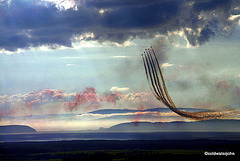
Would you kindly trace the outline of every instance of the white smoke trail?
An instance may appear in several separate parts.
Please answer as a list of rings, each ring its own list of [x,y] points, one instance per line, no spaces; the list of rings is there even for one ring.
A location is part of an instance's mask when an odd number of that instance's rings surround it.
[[[148,82],[149,85],[152,92],[156,98],[168,107],[174,112],[181,116],[192,119],[196,120],[200,120],[217,119],[229,116],[237,115],[240,114],[240,110],[233,110],[217,111],[197,112],[188,112],[180,110],[176,107],[173,101],[168,93],[164,78],[161,70],[161,66],[160,66],[155,53],[153,49],[152,48],[150,49],[146,49],[143,55],[142,56],[146,75]]]

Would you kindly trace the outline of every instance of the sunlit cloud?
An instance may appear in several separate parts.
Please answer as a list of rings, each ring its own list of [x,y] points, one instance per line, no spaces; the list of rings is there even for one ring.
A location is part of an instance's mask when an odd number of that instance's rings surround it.
[[[161,65],[162,68],[165,68],[173,66],[175,64],[163,63]]]
[[[116,91],[121,92],[125,92],[129,90],[129,88],[128,87],[122,88],[116,87],[112,87],[111,90],[113,92],[118,92]]]
[[[60,11],[65,10],[71,9],[75,10],[78,10],[78,7],[80,7],[84,5],[86,0],[40,0],[43,2],[48,2],[55,5],[57,9],[58,8]]]
[[[111,56],[111,58],[117,58],[115,59],[122,58],[124,59],[125,58],[130,58],[130,56]]]
[[[240,15],[231,15],[228,19],[231,21],[233,21],[240,18]]]
[[[72,67],[76,67],[80,65],[75,64],[68,64],[65,66]]]
[[[59,58],[66,59],[87,59],[87,57],[83,57],[81,56],[73,57],[67,56],[65,57],[61,57]]]
[[[157,117],[174,116],[179,116],[173,112],[163,112],[153,111],[155,112],[147,111],[138,111],[136,112],[119,113],[105,114],[89,113],[76,115],[77,120],[78,119],[89,120],[104,119],[112,117],[113,118],[115,116],[126,116],[126,119],[129,115],[130,116],[134,118],[136,115],[140,115],[140,117],[145,115],[149,117],[149,120],[154,120],[156,116]]]

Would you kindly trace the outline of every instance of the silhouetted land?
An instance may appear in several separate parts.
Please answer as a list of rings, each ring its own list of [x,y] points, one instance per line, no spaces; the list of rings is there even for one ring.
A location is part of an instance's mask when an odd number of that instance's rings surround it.
[[[217,131],[228,132],[239,132],[240,130],[240,120],[232,120],[230,119],[228,120],[215,119],[213,120],[196,121],[190,122],[181,121],[167,122],[152,122],[154,123],[148,122],[137,122],[121,123],[113,126],[109,128],[103,129],[106,131],[118,131],[122,132],[125,131],[129,132],[146,131],[150,132],[153,131],[169,131],[167,132],[174,131],[178,131],[176,132],[183,131],[191,131],[189,132],[198,131],[203,131],[207,132],[211,131],[212,132]]]
[[[222,158],[227,159],[235,158],[239,157],[240,148],[240,140],[221,140],[199,139],[193,140],[84,140],[79,141],[39,142],[16,142],[0,143],[0,160],[69,160],[86,160],[91,161],[102,160],[106,161],[115,160],[136,160],[140,161],[144,160],[160,160],[166,157],[169,159],[179,159],[180,157],[184,157],[184,159],[203,159],[218,160]],[[204,153],[205,151],[210,152],[234,152],[236,156],[205,156]]]
[[[28,126],[18,125],[9,125],[5,126],[0,126],[0,133],[32,133],[36,132],[36,130]]]
[[[200,129],[208,129],[204,126],[213,127],[220,125],[226,127],[226,129],[231,128],[238,129],[239,122],[230,120],[220,121],[213,120],[213,121],[190,123],[181,122],[161,123],[150,123],[146,122],[130,123],[119,124],[109,128],[97,131],[73,132],[50,132],[46,133],[42,132],[38,132],[22,134],[0,134],[0,161],[11,160],[23,161],[36,160],[44,160],[53,161],[57,160],[74,161],[78,160],[89,161],[135,161],[154,161],[174,159],[178,160],[182,158],[192,160],[200,159],[205,160],[213,160],[226,159],[231,160],[239,158],[240,150],[240,132],[137,132],[135,131],[146,129],[150,131],[157,128],[170,130],[172,128],[180,126],[183,129],[195,128]],[[205,156],[203,152],[234,152],[236,156]],[[127,132],[130,128],[133,132]],[[126,132],[118,132],[122,130]]]

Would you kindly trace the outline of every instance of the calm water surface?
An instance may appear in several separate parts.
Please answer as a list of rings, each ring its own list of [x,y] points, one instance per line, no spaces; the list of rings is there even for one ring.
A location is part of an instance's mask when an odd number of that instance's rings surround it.
[[[125,133],[119,132],[68,132],[70,133],[64,132],[36,132],[38,133],[24,134],[0,134],[0,142],[20,142],[37,141],[35,142],[44,141],[56,141],[83,140],[191,140],[200,139],[221,140],[240,140],[240,133],[238,132],[148,132],[132,132],[134,133],[126,132]]]

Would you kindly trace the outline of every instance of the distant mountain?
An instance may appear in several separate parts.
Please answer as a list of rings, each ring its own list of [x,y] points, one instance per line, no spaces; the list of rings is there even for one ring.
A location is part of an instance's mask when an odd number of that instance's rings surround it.
[[[30,133],[37,132],[36,130],[28,126],[18,125],[9,125],[5,126],[0,126],[0,133]]]
[[[173,112],[168,108],[158,107],[160,108],[153,108],[142,110],[121,109],[103,109],[90,112],[88,113],[93,114],[103,114],[101,115],[115,114],[101,118],[97,118],[96,120],[134,120],[137,118],[140,120],[159,119],[160,117],[156,115],[156,116],[147,112],[155,112],[166,113]],[[189,111],[193,112],[206,111],[205,109],[187,108],[179,108],[180,110]],[[165,115],[161,116],[161,119],[178,119],[181,117],[179,116],[163,116]],[[138,115],[136,113],[138,112],[142,112],[142,113]],[[144,113],[145,112],[147,113]]]
[[[143,112],[159,112],[163,113],[172,112],[169,108],[157,107],[159,108],[151,108],[143,110],[121,109],[102,109],[89,112],[87,113],[92,114],[100,114],[104,115],[111,114],[117,114],[114,116],[106,117],[98,119],[96,120],[103,120],[112,119],[110,120],[119,119],[131,119],[137,116],[135,114],[131,115],[128,114],[131,113],[135,113],[140,111]],[[55,118],[59,119],[60,118],[65,119],[71,117],[71,118],[76,116],[77,115],[81,115],[86,113],[75,114],[77,113],[67,113],[65,114],[53,114],[35,115],[16,116],[2,116],[2,118],[7,119],[32,119],[30,120],[39,119],[44,119]],[[179,108],[180,110],[189,111],[193,112],[206,111],[205,109],[189,108]],[[154,118],[154,116],[152,116],[145,114],[141,114],[141,118]],[[126,114],[126,115],[123,114],[127,113]],[[121,115],[116,115],[119,114]],[[175,117],[174,115],[173,117]]]
[[[133,115],[135,114],[131,115],[128,114],[124,115],[125,114],[121,115],[119,115],[121,114],[117,115],[106,117],[96,119],[94,120],[98,121],[102,120],[100,121],[107,120],[105,121],[118,120],[137,120],[135,119],[139,120],[137,119],[142,120],[148,120],[148,119],[152,120],[155,119],[153,120],[166,119],[178,119],[181,117],[179,116],[164,116],[158,117],[160,116],[154,116],[150,114],[145,114],[135,115],[137,114]]]
[[[149,122],[136,122],[124,123],[118,124],[109,128],[103,130],[109,131],[124,132],[122,131],[129,132],[141,132],[152,131],[150,132],[157,131],[200,131],[215,132],[219,131],[226,132],[240,132],[240,120],[207,120],[203,121],[187,122],[182,121],[168,122],[157,122],[153,123]]]
[[[143,112],[168,112],[172,111],[168,108],[159,107],[157,108],[152,108],[143,110],[139,110],[123,109],[103,109],[90,112],[88,113],[97,114],[108,114],[123,113],[132,113],[140,111]],[[177,109],[188,111],[194,112],[207,111],[206,109],[190,108],[179,108]]]
[[[133,113],[139,111],[137,110],[123,109],[100,109],[102,110],[98,110],[90,112],[88,113],[97,114],[107,114],[122,113]]]

